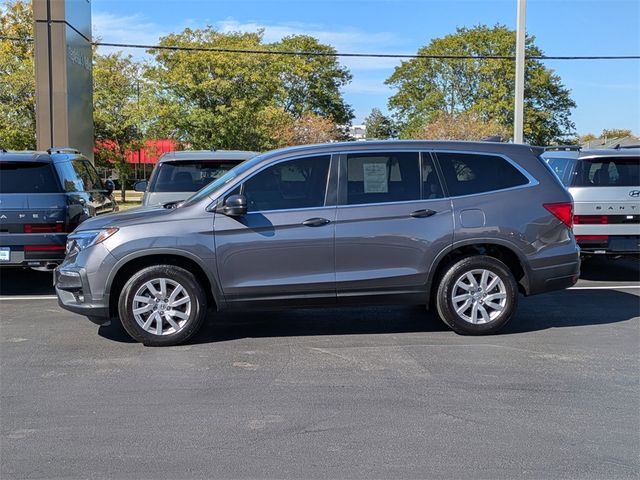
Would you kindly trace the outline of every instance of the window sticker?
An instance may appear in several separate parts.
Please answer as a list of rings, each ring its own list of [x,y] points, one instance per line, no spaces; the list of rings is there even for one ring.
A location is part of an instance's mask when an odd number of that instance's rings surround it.
[[[387,168],[386,163],[363,163],[364,193],[388,193],[388,183]]]

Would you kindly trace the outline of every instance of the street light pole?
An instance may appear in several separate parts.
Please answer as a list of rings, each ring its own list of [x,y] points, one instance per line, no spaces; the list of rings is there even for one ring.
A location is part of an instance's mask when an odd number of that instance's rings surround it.
[[[523,143],[523,120],[524,98],[525,66],[525,24],[526,0],[517,0],[517,19],[516,42],[515,82],[515,97],[514,120],[514,134],[513,138],[514,143]]]

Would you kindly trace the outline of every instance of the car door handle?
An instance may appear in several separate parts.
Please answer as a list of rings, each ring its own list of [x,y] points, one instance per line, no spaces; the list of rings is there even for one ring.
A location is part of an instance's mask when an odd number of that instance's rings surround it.
[[[432,216],[436,214],[438,212],[428,209],[420,209],[422,210],[417,210],[410,213],[410,216],[414,218],[424,218]]]
[[[313,227],[322,226],[327,224],[331,221],[325,218],[317,217],[316,218],[312,218],[305,221],[301,223],[305,226]]]

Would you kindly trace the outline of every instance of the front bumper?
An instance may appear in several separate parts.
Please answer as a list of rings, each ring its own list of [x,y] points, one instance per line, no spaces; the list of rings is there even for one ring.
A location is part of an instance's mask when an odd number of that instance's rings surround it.
[[[93,322],[100,325],[110,321],[109,295],[104,295],[99,299],[95,299],[92,295],[86,272],[84,268],[71,269],[58,267],[54,272],[54,284],[60,307],[75,313],[86,316]]]

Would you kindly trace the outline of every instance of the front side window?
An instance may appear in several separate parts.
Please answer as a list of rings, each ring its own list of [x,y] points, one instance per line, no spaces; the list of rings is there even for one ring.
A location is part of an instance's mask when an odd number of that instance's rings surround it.
[[[529,180],[504,158],[496,155],[492,155],[468,153],[438,152],[437,157],[442,169],[447,186],[451,196],[459,196],[501,190],[527,184]]]
[[[88,192],[98,190],[102,190],[102,185],[98,175],[94,167],[89,161],[81,159],[75,159],[69,161],[59,162],[55,164],[56,169],[65,192]]]
[[[293,209],[319,207],[324,205],[330,161],[330,155],[307,157],[281,162],[266,168],[245,181],[241,190],[247,199],[248,212]]]
[[[421,196],[421,187],[420,164],[418,152],[399,152],[383,153],[373,152],[369,153],[348,154],[346,158],[347,164],[347,204],[351,205],[419,200]]]

